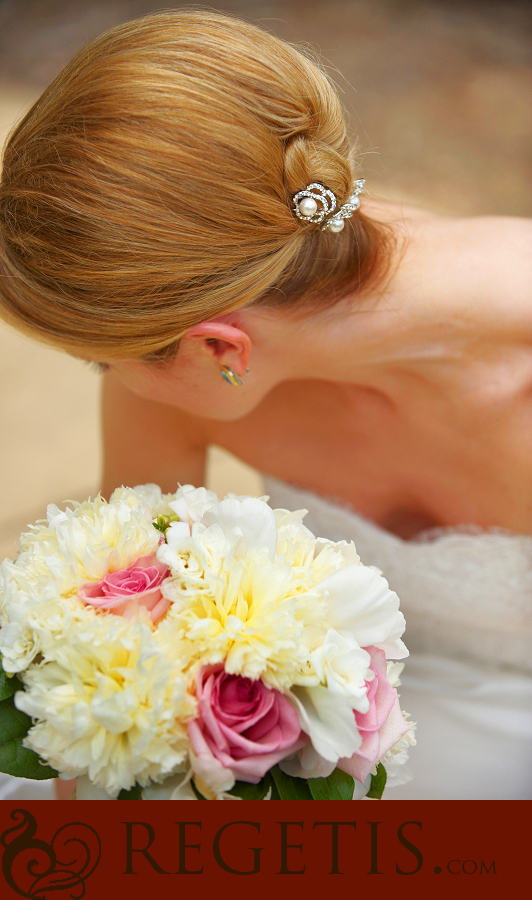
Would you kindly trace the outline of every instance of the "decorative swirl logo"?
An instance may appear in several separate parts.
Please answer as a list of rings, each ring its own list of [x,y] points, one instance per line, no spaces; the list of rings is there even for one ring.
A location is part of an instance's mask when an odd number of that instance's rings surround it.
[[[78,822],[69,823],[58,829],[49,844],[35,837],[37,826],[36,820],[26,809],[16,809],[11,812],[11,818],[18,823],[5,831],[0,837],[0,842],[5,849],[2,858],[2,870],[7,884],[19,895],[37,900],[45,900],[49,891],[70,890],[70,897],[77,900],[85,895],[85,882],[98,865],[101,854],[101,843],[97,832],[89,825]]]

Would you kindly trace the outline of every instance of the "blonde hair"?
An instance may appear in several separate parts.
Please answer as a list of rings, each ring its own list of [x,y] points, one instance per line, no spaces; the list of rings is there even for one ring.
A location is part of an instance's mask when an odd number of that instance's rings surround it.
[[[390,257],[390,232],[358,211],[338,235],[299,221],[292,213],[292,195],[316,180],[335,193],[341,205],[348,199],[356,174],[339,95],[324,72],[297,49],[254,26],[223,14],[188,10],[156,14],[118,26],[91,42],[64,68],[17,127],[6,145],[0,195],[0,287],[2,316],[18,328],[70,352],[97,358],[164,358],[192,325],[251,304],[261,303],[303,313],[332,304],[353,290],[363,293],[384,277]]]

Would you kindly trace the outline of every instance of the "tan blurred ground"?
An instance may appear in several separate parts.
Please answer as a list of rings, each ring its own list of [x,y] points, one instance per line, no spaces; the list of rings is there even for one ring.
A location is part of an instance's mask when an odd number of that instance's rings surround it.
[[[526,0],[488,0],[465,2],[418,0],[295,0],[291,2],[228,0],[217,8],[245,16],[287,39],[310,45],[324,55],[339,86],[364,152],[364,173],[370,193],[420,204],[444,212],[466,215],[493,214],[532,215],[531,131],[532,77],[530,3]],[[0,558],[14,555],[16,539],[25,525],[44,515],[46,504],[96,494],[100,476],[98,407],[99,377],[77,361],[28,340],[0,324]],[[141,0],[73,3],[62,0],[0,0],[0,140],[56,73],[86,41],[119,22],[162,7]],[[211,456],[207,483],[219,492],[258,493],[262,490],[258,474],[216,448]]]

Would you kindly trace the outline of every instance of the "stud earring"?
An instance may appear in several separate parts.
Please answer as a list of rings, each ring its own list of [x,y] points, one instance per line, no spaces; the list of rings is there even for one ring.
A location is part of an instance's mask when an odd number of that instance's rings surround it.
[[[231,367],[223,365],[225,366],[221,366],[221,374],[224,379],[230,384],[234,386],[242,386],[244,383],[242,379],[234,371]]]

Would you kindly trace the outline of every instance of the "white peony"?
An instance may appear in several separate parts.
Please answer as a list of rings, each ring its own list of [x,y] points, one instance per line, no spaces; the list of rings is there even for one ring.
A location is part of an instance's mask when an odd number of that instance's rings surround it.
[[[204,487],[196,488],[190,484],[180,485],[173,499],[169,501],[169,506],[173,513],[179,516],[180,520],[185,522],[190,526],[195,522],[201,521],[206,510],[219,502],[218,497],[215,492],[208,490]]]
[[[171,515],[172,511],[167,503],[175,498],[175,494],[171,493],[163,494],[159,486],[152,483],[148,483],[143,485],[139,485],[133,488],[122,487],[115,489],[110,498],[110,503],[114,503],[117,501],[126,501],[133,508],[137,508],[139,504],[143,505],[148,515],[153,519],[160,515],[167,516]]]
[[[166,543],[161,544],[157,552],[158,559],[172,569],[175,579],[184,583],[185,591],[191,584],[200,589],[206,586],[201,582],[220,577],[226,558],[231,557],[235,546],[235,541],[228,540],[218,525],[208,527],[201,523],[194,523],[191,528],[185,522],[172,522],[166,533]]]
[[[323,684],[315,687],[293,687],[289,695],[296,708],[302,729],[308,735],[316,753],[325,760],[335,765],[340,758],[350,758],[358,749],[362,742],[356,723],[351,699],[347,693],[336,693],[327,689]]]
[[[309,654],[310,662],[321,684],[327,687],[329,691],[339,694],[347,695],[350,700],[351,708],[363,713],[367,712],[369,705],[367,694],[366,681],[373,680],[374,675],[370,668],[371,658],[369,654],[359,646],[354,638],[350,635],[341,635],[333,629],[329,629],[326,634],[322,645]]]
[[[38,637],[33,630],[23,619],[23,612],[21,609],[20,614],[22,621],[18,621],[14,618],[0,629],[0,652],[2,656],[2,666],[5,672],[12,674],[19,673],[29,666],[39,654],[41,649]]]
[[[235,558],[244,558],[247,554],[258,553],[271,560],[275,557],[278,535],[275,515],[269,506],[260,500],[250,497],[243,500],[231,499],[226,499],[208,508],[203,515],[203,522],[207,525],[217,524],[228,539],[235,542],[235,548],[233,552]]]
[[[361,647],[374,646],[384,650],[387,658],[400,659],[408,656],[408,651],[401,639],[406,623],[403,615],[399,609],[399,599],[396,593],[390,590],[387,582],[378,569],[370,566],[350,565],[340,569],[325,579],[319,586],[327,595],[327,611],[326,618],[328,625],[339,632],[351,634]]]

